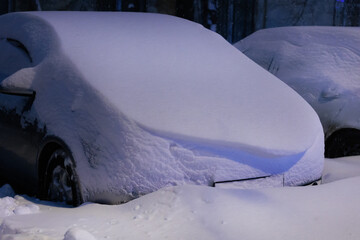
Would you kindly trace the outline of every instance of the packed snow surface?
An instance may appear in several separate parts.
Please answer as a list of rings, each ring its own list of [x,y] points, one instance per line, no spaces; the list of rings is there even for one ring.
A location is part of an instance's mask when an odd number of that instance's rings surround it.
[[[257,189],[222,189],[191,185],[172,187],[168,187],[125,204],[112,206],[89,203],[84,204],[77,208],[69,208],[61,204],[42,202],[32,198],[9,195],[0,199],[0,239],[52,239],[60,240],[141,239],[221,239],[225,240],[238,239],[260,240],[265,239],[299,239],[336,240],[340,239],[357,240],[360,236],[360,203],[360,171],[355,174],[348,166],[351,161],[353,166],[360,170],[360,157],[345,158],[326,160],[325,164],[326,168],[324,175],[338,176],[337,181],[316,186]],[[24,206],[34,206],[31,213],[23,215],[13,212],[9,214],[14,208]],[[8,192],[8,187],[2,187],[0,193]]]
[[[240,41],[234,45],[250,58],[296,90],[303,98],[309,102],[319,115],[325,130],[329,135],[336,129],[344,127],[360,127],[360,113],[357,109],[360,103],[360,27],[283,27],[270,29],[261,30]]]
[[[185,184],[211,185],[215,181],[231,180],[273,175],[282,175],[283,185],[298,185],[319,179],[323,166],[323,131],[316,113],[295,91],[243,55],[218,35],[190,21],[165,15],[136,13],[43,12],[8,14],[0,17],[0,37],[4,39],[16,39],[24,44],[31,56],[31,64],[6,77],[0,84],[4,87],[19,87],[36,90],[36,97],[30,111],[21,116],[28,122],[37,120],[40,126],[46,125],[47,135],[58,137],[68,145],[76,162],[76,171],[81,183],[82,192],[85,200],[103,202],[123,202],[164,187]],[[9,53],[16,50],[4,41],[3,46]],[[21,107],[16,110],[21,114]]]
[[[347,157],[332,159],[326,159],[326,164],[325,164],[322,178],[322,182],[325,183],[331,182],[339,180],[346,178],[360,176],[360,170],[359,157],[357,156],[350,156],[352,157]]]

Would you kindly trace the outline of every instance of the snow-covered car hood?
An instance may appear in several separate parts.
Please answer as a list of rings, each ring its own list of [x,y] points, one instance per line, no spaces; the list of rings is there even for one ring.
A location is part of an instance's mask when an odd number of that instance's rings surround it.
[[[26,19],[40,18],[54,30],[57,35],[39,36],[36,29],[29,35],[34,38],[26,41],[46,40],[47,44],[58,44],[61,52],[67,56],[81,73],[89,84],[103,95],[125,115],[143,127],[157,134],[171,138],[218,144],[228,147],[242,148],[252,152],[261,152],[272,155],[285,155],[303,152],[314,143],[314,132],[318,132],[319,126],[317,116],[309,105],[293,91],[280,81],[238,52],[229,44],[225,44],[220,36],[205,29],[201,26],[175,17],[151,14],[103,13],[75,13],[33,12],[20,15]],[[108,22],[118,22],[109,26]]]
[[[360,103],[360,27],[284,27],[260,30],[233,45],[254,61],[296,90],[303,98],[309,102],[319,115],[327,135],[340,128],[349,127],[360,128],[360,112],[355,109]]]

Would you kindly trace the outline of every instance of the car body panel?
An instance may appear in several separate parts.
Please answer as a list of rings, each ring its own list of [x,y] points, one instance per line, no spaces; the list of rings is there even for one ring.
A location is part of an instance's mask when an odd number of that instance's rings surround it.
[[[23,96],[8,94],[0,94],[1,107],[0,110],[0,129],[1,133],[0,144],[0,164],[2,177],[9,180],[11,182],[15,182],[14,186],[17,191],[23,192],[27,189],[29,193],[36,194],[37,188],[33,186],[37,186],[37,163],[38,143],[45,134],[44,129],[39,129],[37,125],[37,121],[29,122],[25,119],[33,100],[33,96]]]

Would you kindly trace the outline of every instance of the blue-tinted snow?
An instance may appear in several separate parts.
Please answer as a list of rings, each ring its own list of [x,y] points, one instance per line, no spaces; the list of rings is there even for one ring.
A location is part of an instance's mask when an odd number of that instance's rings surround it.
[[[360,128],[360,113],[357,109],[360,103],[360,27],[284,27],[262,30],[257,32],[235,44],[243,53],[286,83],[294,89],[309,102],[319,115],[325,131],[329,135],[334,131],[344,127],[353,128]]]

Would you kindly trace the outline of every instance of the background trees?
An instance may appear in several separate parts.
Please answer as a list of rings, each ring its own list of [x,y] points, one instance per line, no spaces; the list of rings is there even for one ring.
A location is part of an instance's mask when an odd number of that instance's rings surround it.
[[[0,0],[0,14],[15,11],[48,10],[66,10],[89,11],[129,11],[162,13],[179,16],[199,23],[210,29],[219,33],[230,42],[235,42],[257,30],[264,28],[283,26],[316,25],[341,26],[360,26],[360,0],[323,0],[319,1],[311,0]]]

